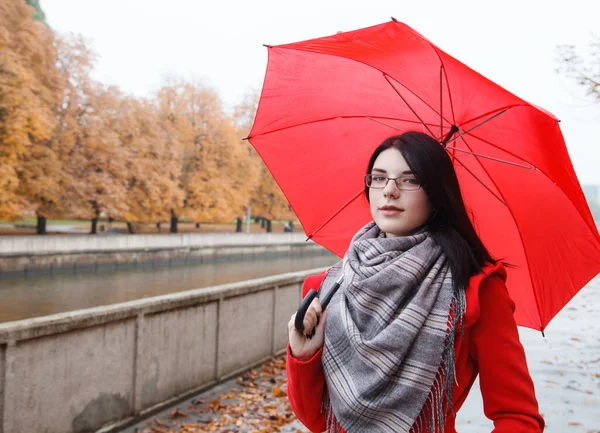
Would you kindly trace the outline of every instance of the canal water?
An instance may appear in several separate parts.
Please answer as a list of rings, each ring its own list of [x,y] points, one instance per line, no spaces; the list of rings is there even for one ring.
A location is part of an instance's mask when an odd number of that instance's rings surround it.
[[[42,316],[80,309],[124,302],[149,297],[253,279],[285,273],[329,266],[340,260],[333,254],[324,250],[316,254],[300,255],[291,253],[278,258],[245,260],[182,266],[158,267],[142,266],[134,268],[92,272],[66,273],[23,276],[5,276],[0,278],[0,323]]]

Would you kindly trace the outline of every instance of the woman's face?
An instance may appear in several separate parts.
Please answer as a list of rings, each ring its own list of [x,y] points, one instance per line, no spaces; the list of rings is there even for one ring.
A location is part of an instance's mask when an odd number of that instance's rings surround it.
[[[369,188],[370,208],[373,219],[380,229],[385,232],[387,237],[393,237],[410,235],[427,222],[432,211],[430,202],[423,188],[412,191],[399,190],[394,181],[388,181],[387,185],[382,189]],[[382,152],[375,160],[371,174],[381,175],[385,177],[393,178],[404,177],[407,183],[414,183],[411,179],[416,179],[400,151],[393,147]]]

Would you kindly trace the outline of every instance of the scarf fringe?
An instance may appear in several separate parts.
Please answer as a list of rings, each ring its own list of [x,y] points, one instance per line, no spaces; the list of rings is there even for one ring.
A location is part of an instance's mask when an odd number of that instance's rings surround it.
[[[463,289],[455,290],[451,304],[448,325],[448,334],[446,339],[441,363],[428,398],[415,422],[411,428],[409,433],[444,433],[445,429],[446,415],[450,412],[454,417],[456,414],[453,401],[453,394],[454,384],[456,380],[455,373],[455,333],[457,329],[464,335],[463,319],[466,308],[466,301]]]
[[[329,397],[324,390],[324,395],[322,401],[321,409],[321,413],[325,413],[326,419],[326,433],[340,433],[345,432],[337,420],[333,412],[330,401]]]
[[[455,289],[451,303],[447,330],[448,334],[446,338],[441,363],[437,373],[431,390],[424,405],[408,433],[444,433],[446,419],[446,415],[450,410],[452,417],[456,415],[452,399],[455,380],[455,333],[457,329],[464,335],[463,319],[466,308],[466,301],[464,289]],[[344,430],[337,420],[333,412],[328,394],[325,389],[322,397],[321,412],[326,414],[326,433],[342,433]]]

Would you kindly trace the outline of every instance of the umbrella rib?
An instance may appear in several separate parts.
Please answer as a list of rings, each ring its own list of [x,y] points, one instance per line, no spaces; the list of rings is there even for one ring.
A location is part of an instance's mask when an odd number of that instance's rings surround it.
[[[475,129],[490,121],[504,113],[508,111],[511,107],[507,108],[506,108],[492,116],[488,118],[482,122],[467,130],[463,132],[449,140],[448,139],[448,143],[456,140],[464,135],[469,133]]]
[[[413,113],[421,123],[428,131],[431,137],[435,137],[435,133],[434,135],[427,125],[421,118],[408,102],[396,88],[391,82],[386,73],[383,73],[384,77],[388,83],[396,93],[403,101]]]
[[[453,156],[453,159],[457,161],[463,168],[489,192],[501,203],[505,206],[507,206],[506,202],[501,198],[493,191],[480,179],[468,168],[455,156]]]
[[[442,137],[443,135],[443,65],[441,65],[440,68],[440,135],[438,136]]]
[[[376,123],[389,127],[398,131],[400,131],[404,132],[405,130],[396,127],[381,121],[377,120],[374,118],[370,116],[366,116],[367,119],[371,120]],[[399,120],[405,122],[416,123],[420,123],[418,122],[413,120],[405,119],[392,119],[395,120]],[[432,124],[431,124],[431,126],[436,126]]]
[[[335,212],[324,222],[315,230],[307,237],[306,241],[310,240],[315,235],[327,224],[336,216],[343,210],[348,206],[362,194],[365,192],[361,190],[360,190]]]
[[[517,104],[503,108],[503,111],[479,124],[469,130],[462,133],[447,142],[453,141],[459,138],[463,135],[482,125],[488,121],[501,114],[511,108],[515,106],[526,106],[526,104]],[[442,77],[442,69],[445,71],[444,63],[438,50],[436,46],[431,43],[432,42],[427,41],[438,57],[441,65],[440,72],[440,81]],[[451,92],[449,84],[447,74],[446,76],[446,82],[449,94],[449,99],[451,107],[453,120],[454,118],[454,108],[452,102]],[[461,124],[464,124],[476,120],[491,113],[492,112],[488,112],[481,115],[476,118],[470,120]],[[440,112],[441,110],[441,103],[442,99],[441,84],[440,86]],[[442,130],[442,125],[440,125],[440,130]],[[453,125],[457,122],[453,121]],[[440,138],[442,135],[440,133]]]
[[[375,121],[374,118],[378,118],[390,120],[395,120],[414,123],[420,123],[413,120],[396,118],[390,117],[379,116],[361,115],[340,115],[327,118],[314,120],[296,124],[256,134],[250,135],[244,139],[250,140],[257,137],[267,135],[272,133],[279,132],[297,127],[333,120],[340,118],[348,119],[357,118],[363,118]],[[383,123],[386,126],[390,126]]]
[[[447,75],[445,75],[446,79],[446,83],[449,95],[449,99],[452,115],[453,120],[452,124],[456,124],[454,113],[454,109],[452,101],[450,85],[449,84]],[[445,66],[439,51],[437,47],[432,43],[430,41],[426,40],[434,51],[438,57],[441,65],[441,69],[445,70]],[[497,110],[493,110],[487,113],[485,113],[477,117],[461,123],[462,125],[479,119]],[[519,106],[523,106],[527,107],[532,105],[526,104],[516,104],[505,107],[498,110],[502,110],[506,111],[511,108]],[[462,134],[454,138],[454,140],[458,139]],[[441,90],[440,92],[440,99],[441,97]],[[440,78],[441,76],[441,70],[440,72]],[[477,127],[482,124],[475,126]],[[470,129],[473,130],[474,128]]]
[[[477,135],[473,134],[469,134],[469,136],[481,141],[482,142],[494,148],[512,156],[528,164],[534,169],[538,170],[540,169],[529,161],[493,143]],[[549,175],[548,177],[544,172],[544,176],[545,174],[549,179]]]
[[[449,101],[451,114],[452,118],[452,124],[455,125],[456,123],[456,119],[454,110],[454,106],[452,97],[452,93],[449,82],[447,73],[446,72],[445,66],[439,53],[436,47],[432,44],[431,45],[438,56],[440,63],[442,66],[444,73],[445,80],[448,93],[448,97]]]
[[[452,94],[447,74],[444,73],[449,99],[450,107],[452,118],[451,125],[456,125],[456,122],[452,97]],[[440,82],[442,79],[442,69],[445,73],[445,65],[440,54],[437,47],[427,39],[424,39],[430,46],[436,54],[440,63]],[[440,100],[442,100],[441,82],[440,84]],[[440,123],[440,130],[442,131],[443,120]],[[444,132],[440,132],[440,140],[442,137]],[[441,109],[441,103],[440,105],[440,111]]]
[[[478,136],[473,134],[469,134],[469,136],[479,140],[484,143],[519,159],[530,165],[534,170],[540,173],[549,181],[555,184],[567,198],[573,206],[577,208],[576,204],[573,201],[569,195],[564,192],[563,188],[556,183],[546,172],[533,164],[527,160],[484,139]],[[592,235],[597,236],[595,232],[592,229]],[[465,143],[470,149],[470,145],[469,147],[465,140]],[[588,224],[584,220],[584,223]]]
[[[463,125],[476,121],[480,119],[493,113],[496,113],[502,111],[507,111],[510,109],[518,107],[523,107],[528,108],[526,107],[534,108],[530,106],[532,105],[524,104],[511,104],[513,105],[508,105],[503,107],[499,107],[495,109],[479,115],[463,122]]]
[[[540,327],[540,330],[543,332],[540,304],[538,298],[532,278],[531,270],[528,257],[522,235],[520,230],[519,230],[517,221],[510,207],[502,200],[501,200],[510,214],[517,228],[517,232],[519,236],[521,243],[523,246],[523,254],[524,254],[529,276],[532,289],[532,292],[536,305]],[[492,178],[483,164],[476,158],[476,159],[482,169],[486,174],[492,183],[497,189],[499,194],[502,195],[500,190]],[[472,151],[471,147],[463,137],[462,140],[467,148]],[[495,193],[494,196],[497,197]]]
[[[456,151],[461,152],[479,157],[506,164],[522,168],[531,170],[535,170],[537,168],[533,166],[527,166],[520,164],[515,163],[497,158],[492,157],[484,155],[477,153],[466,151],[466,150],[448,146],[447,149],[451,149]]]
[[[305,48],[291,47],[283,45],[278,46],[270,46],[270,49],[285,49],[305,52],[313,54],[317,54],[341,58],[363,64],[367,67],[381,72],[384,76],[388,76],[385,71],[379,68],[364,62],[360,60],[354,59],[344,56],[307,49]],[[426,101],[403,84],[398,81],[394,79],[400,85],[416,97],[428,107],[435,113],[437,114],[437,111],[426,102]],[[450,102],[452,111],[453,113],[453,107],[451,97]],[[394,86],[392,84],[392,88],[398,93]],[[435,137],[433,133],[431,137]],[[445,121],[449,122],[448,120]],[[438,56],[439,59],[439,53]]]

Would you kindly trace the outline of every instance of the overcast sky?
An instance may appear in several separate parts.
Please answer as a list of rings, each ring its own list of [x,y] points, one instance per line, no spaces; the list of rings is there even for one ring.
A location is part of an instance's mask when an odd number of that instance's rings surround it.
[[[59,32],[73,32],[85,36],[98,56],[93,77],[107,84],[117,84],[123,91],[139,96],[150,96],[168,75],[199,79],[216,90],[229,108],[250,88],[261,89],[268,54],[262,44],[278,44],[308,39],[373,25],[389,20],[391,16],[411,26],[445,51],[527,101],[544,107],[561,119],[561,125],[576,173],[582,184],[600,184],[600,103],[596,104],[568,79],[556,74],[557,44],[576,44],[584,54],[588,52],[592,33],[600,34],[600,0],[505,0],[497,2],[478,0],[362,0],[306,0],[300,1],[270,0],[174,0],[164,1],[142,0],[40,0],[51,28]]]

